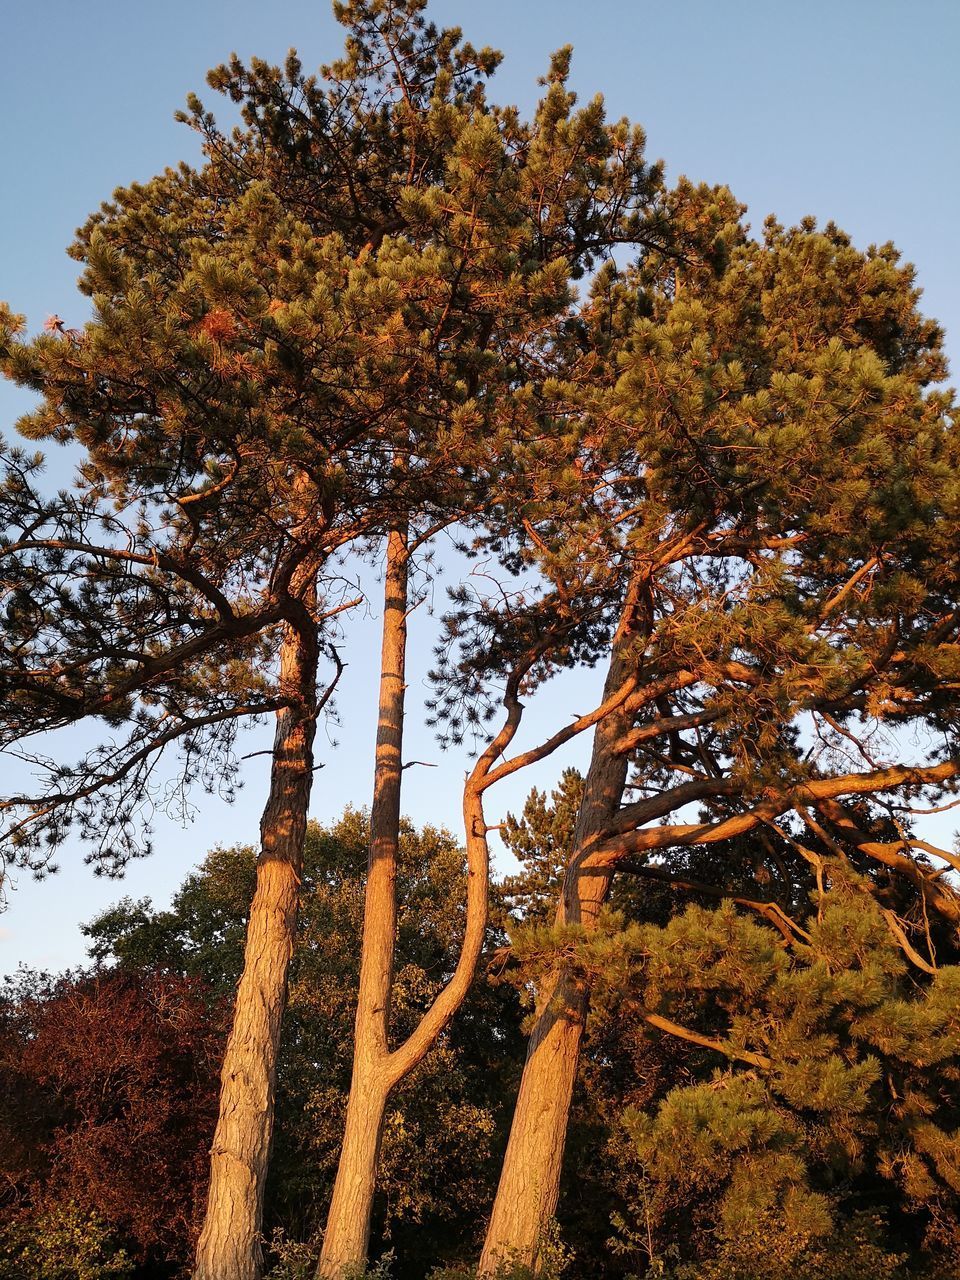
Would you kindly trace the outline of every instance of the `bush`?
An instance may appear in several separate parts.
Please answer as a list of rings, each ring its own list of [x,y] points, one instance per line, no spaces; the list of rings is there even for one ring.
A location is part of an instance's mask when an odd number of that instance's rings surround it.
[[[125,1251],[116,1244],[106,1223],[96,1213],[85,1213],[72,1201],[5,1224],[0,1232],[0,1277],[4,1280],[107,1280],[133,1276],[133,1263]]]

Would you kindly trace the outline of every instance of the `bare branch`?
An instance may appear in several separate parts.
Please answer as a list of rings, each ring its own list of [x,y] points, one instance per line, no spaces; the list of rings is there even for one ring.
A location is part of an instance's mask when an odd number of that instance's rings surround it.
[[[741,1061],[765,1069],[771,1069],[774,1063],[768,1056],[743,1049],[738,1049],[726,1042],[709,1038],[658,1015],[644,1012],[642,1016],[649,1024],[675,1037],[719,1053],[731,1059]]]

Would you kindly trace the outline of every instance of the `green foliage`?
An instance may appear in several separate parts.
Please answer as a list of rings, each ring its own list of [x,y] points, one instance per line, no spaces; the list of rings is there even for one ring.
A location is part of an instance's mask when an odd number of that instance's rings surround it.
[[[312,1280],[315,1273],[318,1253],[318,1248],[313,1240],[303,1241],[288,1238],[286,1233],[282,1227],[276,1227],[272,1233],[267,1251],[273,1262],[265,1276],[265,1280]]]
[[[570,834],[582,796],[583,777],[576,769],[568,768],[563,772],[559,783],[548,799],[545,793],[535,789],[527,796],[520,819],[509,813],[500,835],[508,850],[521,864],[521,871],[516,875],[506,877],[501,887],[514,916],[526,923],[546,920],[554,909],[564,866],[568,855]]]
[[[839,876],[790,948],[770,927],[743,916],[729,903],[713,910],[692,906],[663,926],[633,925],[615,946],[613,1010],[638,1000],[640,1010],[666,1015],[701,1038],[688,1065],[692,1082],[675,1086],[644,1109],[630,1108],[622,1115],[630,1150],[621,1149],[633,1188],[631,1214],[617,1216],[620,1247],[654,1256],[656,1239],[678,1238],[683,1254],[713,1238],[718,1258],[703,1274],[751,1277],[856,1273],[875,1245],[866,1240],[846,1258],[844,1222],[862,1198],[874,1198],[885,1214],[893,1204],[912,1244],[900,1257],[890,1256],[876,1274],[912,1274],[943,1254],[938,1235],[955,1232],[960,1128],[956,1083],[960,1078],[960,1026],[956,993],[960,964],[944,964],[933,977],[919,982],[875,903]],[[733,1061],[724,1071],[710,1066],[721,1053]],[[767,1241],[764,1271],[757,1260],[758,1241]]]
[[[72,1202],[49,1208],[38,1215],[15,1219],[0,1227],[0,1276],[8,1280],[104,1280],[111,1276],[121,1280],[135,1274],[132,1261],[115,1242],[111,1228],[97,1214],[81,1212]]]
[[[306,844],[297,939],[279,1065],[274,1154],[268,1190],[268,1222],[284,1229],[280,1260],[290,1271],[307,1266],[335,1173],[350,1078],[368,833],[366,813],[349,808],[329,829],[310,823]],[[394,1242],[407,1270],[435,1262],[439,1251],[463,1249],[462,1221],[481,1218],[495,1173],[495,1152],[521,1047],[517,1002],[511,990],[479,984],[451,1029],[390,1101],[384,1133],[375,1228]],[[214,850],[175,896],[168,911],[154,911],[148,902],[121,902],[85,927],[95,959],[135,972],[157,968],[208,981],[211,998],[230,995],[239,974],[254,850],[241,847]],[[427,826],[418,830],[405,820],[402,825],[398,885],[399,915],[393,1025],[398,1039],[415,1023],[454,964],[463,922],[464,853],[448,832]]]
[[[879,1218],[861,1213],[844,1225],[843,1232],[834,1233],[811,1244],[785,1236],[779,1220],[766,1221],[759,1215],[735,1242],[726,1243],[716,1257],[702,1262],[681,1263],[675,1262],[676,1250],[668,1247],[643,1274],[642,1280],[905,1280],[909,1277],[931,1280],[944,1272],[912,1269],[907,1265],[907,1255],[897,1249],[888,1226]]]

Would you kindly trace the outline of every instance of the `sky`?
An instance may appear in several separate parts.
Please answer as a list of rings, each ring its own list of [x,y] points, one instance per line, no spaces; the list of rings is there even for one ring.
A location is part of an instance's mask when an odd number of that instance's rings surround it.
[[[808,214],[840,223],[860,246],[893,240],[917,270],[925,311],[946,326],[954,370],[960,367],[960,250],[955,229],[960,197],[960,80],[956,74],[960,5],[954,0],[672,0],[434,0],[429,13],[442,25],[461,25],[474,45],[493,44],[506,55],[490,96],[531,109],[551,51],[569,42],[575,47],[571,85],[585,100],[602,91],[612,116],[628,115],[647,129],[649,157],[665,159],[669,177],[726,183],[748,208],[755,229],[771,211],[788,224]],[[82,324],[87,307],[75,287],[77,265],[64,253],[76,227],[116,188],[197,156],[196,139],[172,117],[191,90],[216,107],[204,73],[232,51],[278,61],[294,45],[309,69],[338,55],[342,37],[326,0],[168,0],[160,4],[131,4],[129,0],[55,0],[30,4],[2,3],[0,64],[7,118],[0,138],[0,296],[34,328],[55,312],[71,326]],[[54,971],[84,961],[86,947],[78,926],[124,894],[164,904],[207,849],[218,843],[255,842],[267,780],[262,757],[245,764],[245,786],[235,804],[197,795],[194,820],[184,828],[158,816],[152,857],[132,864],[122,882],[97,880],[76,846],[63,849],[59,874],[39,883],[15,872],[0,926],[0,974],[24,963]],[[376,609],[358,615],[346,637],[347,668],[339,695],[340,725],[321,729],[312,814],[323,822],[335,818],[346,802],[363,805],[370,797],[375,709],[369,663],[378,646]],[[412,725],[407,754],[428,764],[405,773],[405,808],[416,821],[442,823],[457,831],[463,756],[444,757],[428,734]],[[533,718],[531,736],[591,707],[597,680],[585,676],[561,682]],[[490,799],[491,822],[519,806],[532,781],[549,789],[564,764],[581,762],[590,744],[584,741]],[[423,693],[431,623],[426,604],[413,618],[411,691]],[[9,438],[30,397],[0,382],[0,433]],[[48,471],[51,487],[69,479],[69,461],[53,452]],[[243,745],[251,754],[269,744],[263,730]]]

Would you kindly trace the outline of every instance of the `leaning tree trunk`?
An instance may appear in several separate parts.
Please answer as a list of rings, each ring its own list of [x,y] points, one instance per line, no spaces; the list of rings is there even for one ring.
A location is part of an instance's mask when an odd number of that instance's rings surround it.
[[[315,640],[287,627],[281,650],[280,685],[293,704],[278,712],[269,796],[261,821],[261,849],[257,863],[257,882],[247,928],[244,962],[222,1071],[219,1117],[211,1151],[211,1171],[206,1215],[197,1250],[194,1280],[259,1280],[262,1269],[261,1236],[264,1190],[272,1138],[278,1045],[294,941],[308,807],[313,773],[317,659]]]
[[[547,980],[538,996],[536,1020],[530,1039],[506,1152],[479,1267],[480,1276],[492,1276],[500,1264],[520,1263],[536,1270],[545,1231],[556,1211],[570,1107],[589,1002],[588,983],[569,966],[562,966]],[[591,846],[600,838],[621,804],[627,773],[627,756],[613,749],[627,727],[629,715],[622,709],[609,713],[598,725],[556,916],[556,924],[578,924],[589,930],[594,926],[609,892],[612,874],[607,868],[590,865]],[[625,679],[626,667],[615,651],[605,685],[604,702],[616,692]]]
[[[400,822],[408,580],[408,552],[406,535],[396,530],[389,537],[387,552],[378,726],[358,998],[352,1078],[343,1141],[317,1275],[325,1280],[338,1280],[347,1270],[361,1268],[367,1257],[377,1167],[386,1105],[392,1081],[388,1070],[390,1013],[393,983],[396,922],[396,880]]]

